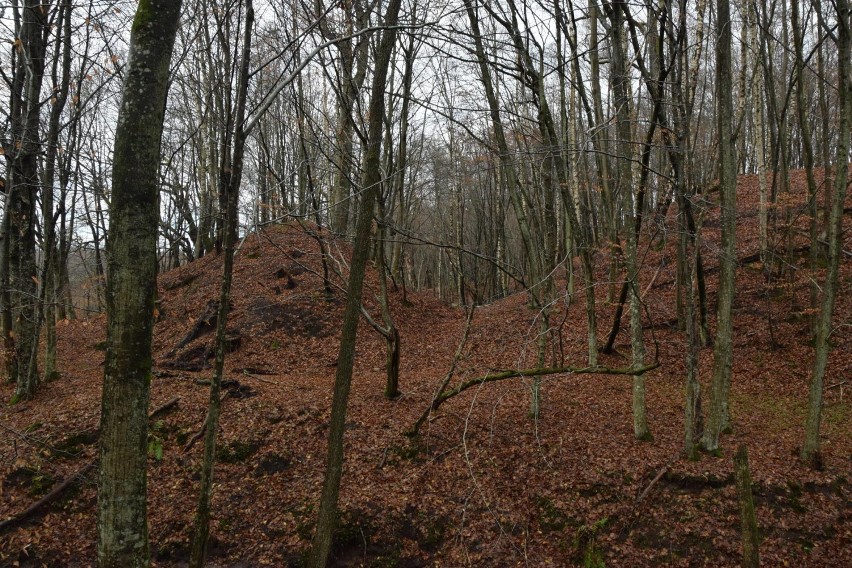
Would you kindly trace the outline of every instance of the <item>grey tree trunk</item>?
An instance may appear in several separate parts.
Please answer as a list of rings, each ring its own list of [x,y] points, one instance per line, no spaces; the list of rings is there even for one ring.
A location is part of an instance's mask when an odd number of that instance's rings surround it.
[[[716,67],[717,123],[719,141],[722,244],[719,256],[720,268],[717,317],[717,329],[714,350],[714,367],[711,388],[710,410],[703,439],[704,449],[710,452],[717,452],[719,448],[719,437],[722,431],[729,428],[728,398],[730,387],[733,358],[732,329],[732,309],[735,286],[736,254],[736,165],[735,140],[732,124],[733,111],[732,96],[732,38],[729,0],[717,0],[717,53]]]
[[[803,42],[804,33],[799,12],[799,4],[797,0],[791,0],[792,27],[794,40],[795,56],[794,64],[796,87],[796,97],[795,101],[801,136],[803,157],[808,189],[808,201],[810,244],[809,257],[810,269],[817,271],[819,249],[818,236],[817,200],[818,188],[814,173],[814,152],[805,93],[805,66]],[[810,308],[815,309],[818,303],[819,289],[817,282],[812,280],[810,288]],[[812,331],[816,330],[817,317],[810,317]]]
[[[383,24],[389,27],[383,31],[376,57],[369,110],[368,143],[364,166],[363,189],[356,225],[356,230],[337,365],[329,429],[328,450],[325,475],[318,515],[316,532],[313,539],[309,565],[313,568],[325,568],[330,552],[338,515],[337,505],[343,464],[343,448],[346,413],[354,363],[356,338],[360,312],[364,278],[370,247],[370,238],[374,207],[382,179],[381,164],[381,147],[384,112],[384,93],[390,59],[396,39],[396,26],[402,0],[390,0]]]
[[[181,0],[140,0],[132,27],[129,56],[114,149],[108,252],[107,311],[107,343],[102,404],[98,512],[98,564],[105,568],[145,567],[149,565],[146,495],[147,481],[147,414],[152,361],[151,346],[157,269],[156,246],[159,216],[158,205],[158,168],[170,62],[181,6]]]
[[[763,68],[759,60],[760,54],[758,46],[759,38],[757,32],[758,13],[757,0],[749,2],[750,11],[748,21],[748,26],[751,30],[751,48],[754,54],[753,65],[752,92],[752,107],[754,112],[755,148],[760,196],[758,217],[759,221],[759,241],[761,260],[766,266],[768,251],[768,190],[765,149],[766,145],[764,105],[762,91],[760,87]]]
[[[63,32],[57,34],[57,43],[52,70],[52,80],[55,99],[51,109],[46,142],[46,154],[43,178],[44,194],[42,198],[42,213],[44,229],[44,258],[41,280],[40,303],[45,330],[45,342],[43,380],[48,382],[57,376],[56,363],[56,304],[58,288],[56,284],[59,274],[59,250],[56,244],[56,215],[54,211],[54,195],[53,190],[56,177],[56,165],[59,146],[60,121],[68,96],[70,86],[71,62],[71,24],[72,6],[70,2],[62,2],[57,18]]]
[[[343,40],[337,44],[340,54],[337,76],[342,83],[337,90],[337,127],[333,160],[335,166],[334,179],[329,198],[329,222],[331,230],[338,235],[346,235],[349,224],[352,193],[353,162],[355,162],[353,138],[355,127],[353,113],[366,76],[369,41],[365,39],[343,39],[355,31],[355,27],[362,28],[369,26],[369,12],[361,2],[353,2],[350,7],[355,13],[345,13],[346,29],[336,35],[329,30],[324,18],[320,18],[320,26],[324,35]]]
[[[848,0],[837,0],[837,35],[840,120],[838,125],[837,160],[828,231],[828,271],[823,289],[822,306],[816,329],[815,345],[816,349],[809,392],[808,409],[804,443],[801,456],[804,461],[816,467],[820,465],[820,429],[825,371],[830,348],[829,341],[832,330],[831,324],[837,292],[837,284],[842,246],[842,218],[848,182],[848,155],[850,144],[850,128],[852,121],[852,70],[850,59],[850,47],[852,43],[850,36],[850,8]]]

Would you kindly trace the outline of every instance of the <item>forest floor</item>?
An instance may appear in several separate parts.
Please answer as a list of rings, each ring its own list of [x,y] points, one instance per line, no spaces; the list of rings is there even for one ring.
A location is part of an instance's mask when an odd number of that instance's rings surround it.
[[[442,303],[431,293],[391,291],[392,312],[401,335],[401,398],[384,399],[384,341],[362,318],[346,433],[346,455],[333,566],[626,566],[736,566],[741,563],[740,524],[731,456],[742,443],[748,446],[763,560],[765,566],[852,566],[852,261],[844,254],[826,387],[822,429],[823,469],[815,472],[799,461],[813,353],[808,331],[808,285],[807,254],[795,253],[807,240],[801,202],[791,201],[792,224],[788,270],[768,285],[758,259],[756,179],[744,176],[740,184],[738,272],[731,406],[735,430],[722,438],[722,457],[682,458],[685,390],[684,337],[676,328],[674,206],[665,225],[648,223],[640,288],[645,292],[648,361],[656,356],[661,366],[647,375],[650,443],[632,439],[631,377],[563,374],[544,377],[541,419],[529,419],[529,379],[485,383],[447,401],[425,425],[417,442],[403,435],[427,407],[451,364],[465,328],[465,310]],[[237,253],[230,331],[237,340],[226,361],[227,394],[224,399],[213,502],[211,566],[300,566],[312,535],[322,479],[343,296],[337,275],[331,299],[323,292],[319,247],[307,231],[293,222],[249,235]],[[103,316],[58,324],[60,378],[45,386],[35,400],[0,409],[0,521],[18,514],[82,468],[81,480],[19,526],[0,532],[0,566],[89,566],[95,561],[96,469],[84,469],[96,456],[105,332]],[[154,566],[185,566],[196,500],[202,443],[189,444],[203,423],[208,396],[210,328],[201,326],[199,338],[177,347],[218,294],[221,260],[213,255],[161,275],[151,411],[176,398],[178,402],[151,419],[149,474],[149,522]],[[453,384],[496,369],[535,367],[536,314],[519,293],[476,310]],[[554,362],[583,365],[587,353],[585,319],[580,296],[560,299],[552,317]],[[718,193],[707,195],[702,247],[709,291],[710,327],[713,331],[718,265]],[[598,286],[600,341],[604,342],[614,312],[605,283]],[[601,356],[601,363],[620,368],[629,365],[629,336],[624,325],[613,355]],[[706,409],[713,348],[700,350],[700,372]],[[370,274],[365,293],[367,309],[377,315],[378,278]],[[332,272],[345,269],[346,245],[331,242]],[[13,386],[2,383],[0,399],[9,401]],[[803,176],[794,173],[794,189],[802,195]]]

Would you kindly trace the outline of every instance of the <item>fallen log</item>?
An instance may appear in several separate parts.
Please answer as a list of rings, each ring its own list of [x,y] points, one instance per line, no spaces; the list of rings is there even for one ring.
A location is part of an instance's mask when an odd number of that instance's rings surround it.
[[[170,354],[174,353],[191,342],[199,336],[205,331],[210,331],[215,329],[216,321],[218,317],[218,300],[209,301],[205,310],[196,320],[191,328],[177,344]]]

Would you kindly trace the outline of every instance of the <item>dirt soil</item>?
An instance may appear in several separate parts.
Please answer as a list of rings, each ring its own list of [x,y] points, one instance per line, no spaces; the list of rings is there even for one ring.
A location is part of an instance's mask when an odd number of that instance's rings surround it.
[[[763,564],[767,566],[852,566],[852,265],[844,254],[826,387],[822,429],[823,469],[815,472],[799,462],[813,349],[808,331],[809,281],[824,274],[806,269],[807,220],[801,199],[789,199],[790,223],[780,206],[778,228],[772,246],[785,252],[784,269],[767,284],[757,252],[757,179],[747,176],[740,181],[738,269],[734,372],[731,397],[734,432],[722,438],[723,454],[690,462],[681,457],[685,375],[683,334],[676,329],[674,206],[666,223],[647,223],[640,288],[645,291],[648,358],[661,363],[647,378],[651,442],[633,440],[630,377],[564,374],[544,377],[541,420],[528,418],[530,380],[516,379],[484,384],[446,402],[414,441],[403,435],[428,405],[450,366],[465,326],[465,310],[440,302],[434,295],[391,288],[392,313],[401,334],[401,398],[384,399],[384,341],[362,318],[346,434],[346,457],[333,566],[736,566],[741,563],[740,524],[731,456],[742,443],[749,448]],[[321,484],[344,293],[348,245],[330,240],[331,294],[324,291],[320,250],[311,230],[294,223],[269,227],[246,238],[237,252],[226,364],[227,394],[223,404],[213,503],[210,566],[301,566],[313,531]],[[202,450],[201,443],[185,448],[204,420],[208,391],[213,324],[203,319],[218,295],[221,259],[212,255],[160,276],[151,411],[177,397],[177,403],[151,420],[149,472],[149,522],[154,566],[186,565]],[[58,324],[60,378],[45,386],[35,400],[0,408],[0,521],[18,514],[96,458],[105,333],[103,316]],[[69,490],[16,528],[0,531],[0,566],[90,566],[95,558],[96,471],[89,468]],[[453,384],[494,370],[535,367],[537,320],[522,292],[476,310]],[[587,348],[582,298],[561,297],[552,319],[552,363],[583,365]],[[702,250],[708,277],[710,326],[714,330],[719,238],[717,192],[705,196]],[[606,251],[599,252],[599,341],[607,335],[615,306],[606,302]],[[629,338],[624,325],[614,354],[600,357],[603,364],[620,368],[629,365]],[[366,308],[378,319],[378,281],[373,271],[365,289]],[[712,347],[699,356],[706,409]],[[804,177],[798,172],[792,177],[796,195],[803,195]],[[3,382],[0,397],[8,402],[14,388]]]

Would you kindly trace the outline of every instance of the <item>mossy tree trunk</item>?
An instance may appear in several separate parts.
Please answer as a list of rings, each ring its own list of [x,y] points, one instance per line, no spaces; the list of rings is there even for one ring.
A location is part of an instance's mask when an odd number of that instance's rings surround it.
[[[151,348],[157,268],[156,245],[159,221],[158,176],[160,145],[168,86],[169,66],[180,13],[181,0],[140,0],[132,27],[129,58],[115,138],[108,246],[107,317],[107,343],[102,404],[98,514],[98,564],[105,568],[145,567],[149,565],[146,495],[147,483],[147,414],[152,361]]]
[[[0,253],[0,284],[2,291],[3,332],[9,378],[16,383],[14,401],[32,398],[38,387],[40,378],[37,371],[38,319],[36,282],[39,276],[36,261],[36,208],[39,197],[40,183],[38,172],[42,138],[40,133],[41,93],[45,68],[46,44],[51,24],[49,20],[50,2],[27,0],[14,14],[16,31],[20,43],[13,49],[9,115],[10,123],[10,137],[3,149],[7,166],[6,201],[4,211],[2,249]]]
[[[741,536],[743,547],[743,559],[742,564],[743,568],[759,568],[760,564],[759,557],[759,535],[756,518],[751,483],[752,485],[747,448],[744,444],[738,450],[734,457],[735,477],[741,520]]]

